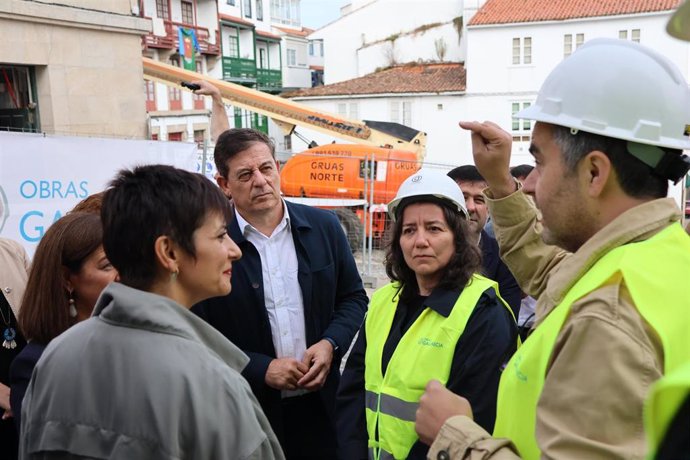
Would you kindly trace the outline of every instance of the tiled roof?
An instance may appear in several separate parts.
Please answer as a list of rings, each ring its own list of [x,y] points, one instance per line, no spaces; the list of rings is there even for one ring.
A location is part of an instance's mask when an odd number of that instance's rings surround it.
[[[315,30],[304,27],[300,29],[293,29],[281,27],[274,26],[274,28],[279,30],[286,34],[293,36],[300,37],[305,37],[313,32]]]
[[[333,84],[297,90],[282,94],[286,97],[299,97],[349,95],[361,95],[395,93],[433,93],[465,91],[466,81],[466,75],[464,65],[460,63],[444,63],[440,64],[420,64],[397,66],[354,79]]]
[[[666,11],[675,9],[681,0],[487,0],[485,4],[479,9],[468,24],[470,26],[496,24],[554,21],[582,18]]]
[[[222,20],[228,21],[233,23],[245,25],[252,27],[254,27],[254,24],[241,18],[230,15],[224,14],[219,14],[219,19]]]
[[[280,40],[281,38],[280,36],[273,34],[269,32],[263,31],[256,29],[256,35],[260,36],[277,40]]]

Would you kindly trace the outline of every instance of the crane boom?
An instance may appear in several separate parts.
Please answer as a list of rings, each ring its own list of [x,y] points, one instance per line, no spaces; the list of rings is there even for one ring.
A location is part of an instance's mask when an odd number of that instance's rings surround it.
[[[353,143],[404,150],[414,152],[421,161],[425,155],[426,133],[393,123],[349,120],[290,100],[232,83],[211,78],[205,75],[163,63],[146,57],[142,57],[143,62],[144,78],[177,87],[181,81],[204,80],[218,87],[225,103],[267,116],[272,119],[289,134],[293,131],[295,126],[300,126],[315,130]]]

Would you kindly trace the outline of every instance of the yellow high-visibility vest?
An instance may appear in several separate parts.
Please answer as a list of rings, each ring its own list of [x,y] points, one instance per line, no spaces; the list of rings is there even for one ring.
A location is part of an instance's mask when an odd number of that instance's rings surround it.
[[[674,223],[647,240],[623,245],[612,250],[604,256],[574,284],[562,301],[541,323],[510,360],[501,378],[498,395],[497,417],[493,436],[512,439],[523,459],[538,459],[541,452],[535,437],[537,403],[540,397],[546,376],[546,370],[557,338],[574,302],[608,283],[618,283],[622,277],[635,305],[641,315],[659,335],[664,349],[664,373],[670,372],[690,359],[690,246],[690,238],[678,223]]]
[[[677,412],[690,395],[690,360],[688,362],[660,380],[653,386],[645,406],[644,415],[648,444],[649,460],[655,458],[657,452],[666,435],[667,431]],[[690,314],[690,308],[687,313]]]
[[[385,375],[381,371],[383,348],[391,328],[398,302],[397,295],[401,286],[397,283],[391,283],[377,290],[372,297],[365,323],[367,344],[365,358],[366,417],[370,458],[380,459],[405,459],[418,437],[414,429],[415,417],[419,400],[429,380],[436,379],[445,385],[448,380],[456,345],[482,293],[493,287],[499,299],[497,283],[479,275],[474,275],[457,300],[449,316],[445,317],[430,308],[425,308],[419,317],[403,335],[388,364]],[[506,310],[511,311],[504,301]]]

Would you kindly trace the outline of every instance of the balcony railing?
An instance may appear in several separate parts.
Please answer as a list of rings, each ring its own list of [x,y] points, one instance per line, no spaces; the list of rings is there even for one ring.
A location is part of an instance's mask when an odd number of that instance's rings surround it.
[[[178,28],[182,28],[194,30],[198,41],[200,52],[204,54],[220,55],[220,35],[219,31],[215,31],[215,43],[209,43],[210,34],[208,29],[194,25],[164,20],[166,36],[160,36],[152,34],[148,34],[143,37],[143,44],[144,48],[153,48],[176,49],[179,47],[179,41]]]
[[[222,60],[223,66],[223,79],[227,81],[232,81],[244,83],[255,83],[257,80],[257,74],[256,61],[252,59],[236,58],[223,56]]]
[[[279,70],[267,69],[261,68],[257,68],[257,87],[259,90],[268,91],[274,90],[278,91],[282,89],[282,72]]]

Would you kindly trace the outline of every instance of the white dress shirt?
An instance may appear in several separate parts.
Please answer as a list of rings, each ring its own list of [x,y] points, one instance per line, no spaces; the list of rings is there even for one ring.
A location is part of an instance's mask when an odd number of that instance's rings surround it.
[[[277,358],[290,357],[302,361],[306,350],[306,337],[303,299],[298,279],[298,264],[294,242],[292,238],[289,214],[286,206],[283,201],[284,216],[271,235],[267,237],[250,224],[235,210],[235,214],[240,230],[246,239],[255,246],[260,256],[262,271],[265,305],[268,315],[274,345]],[[283,396],[294,396],[304,392],[283,391]]]

